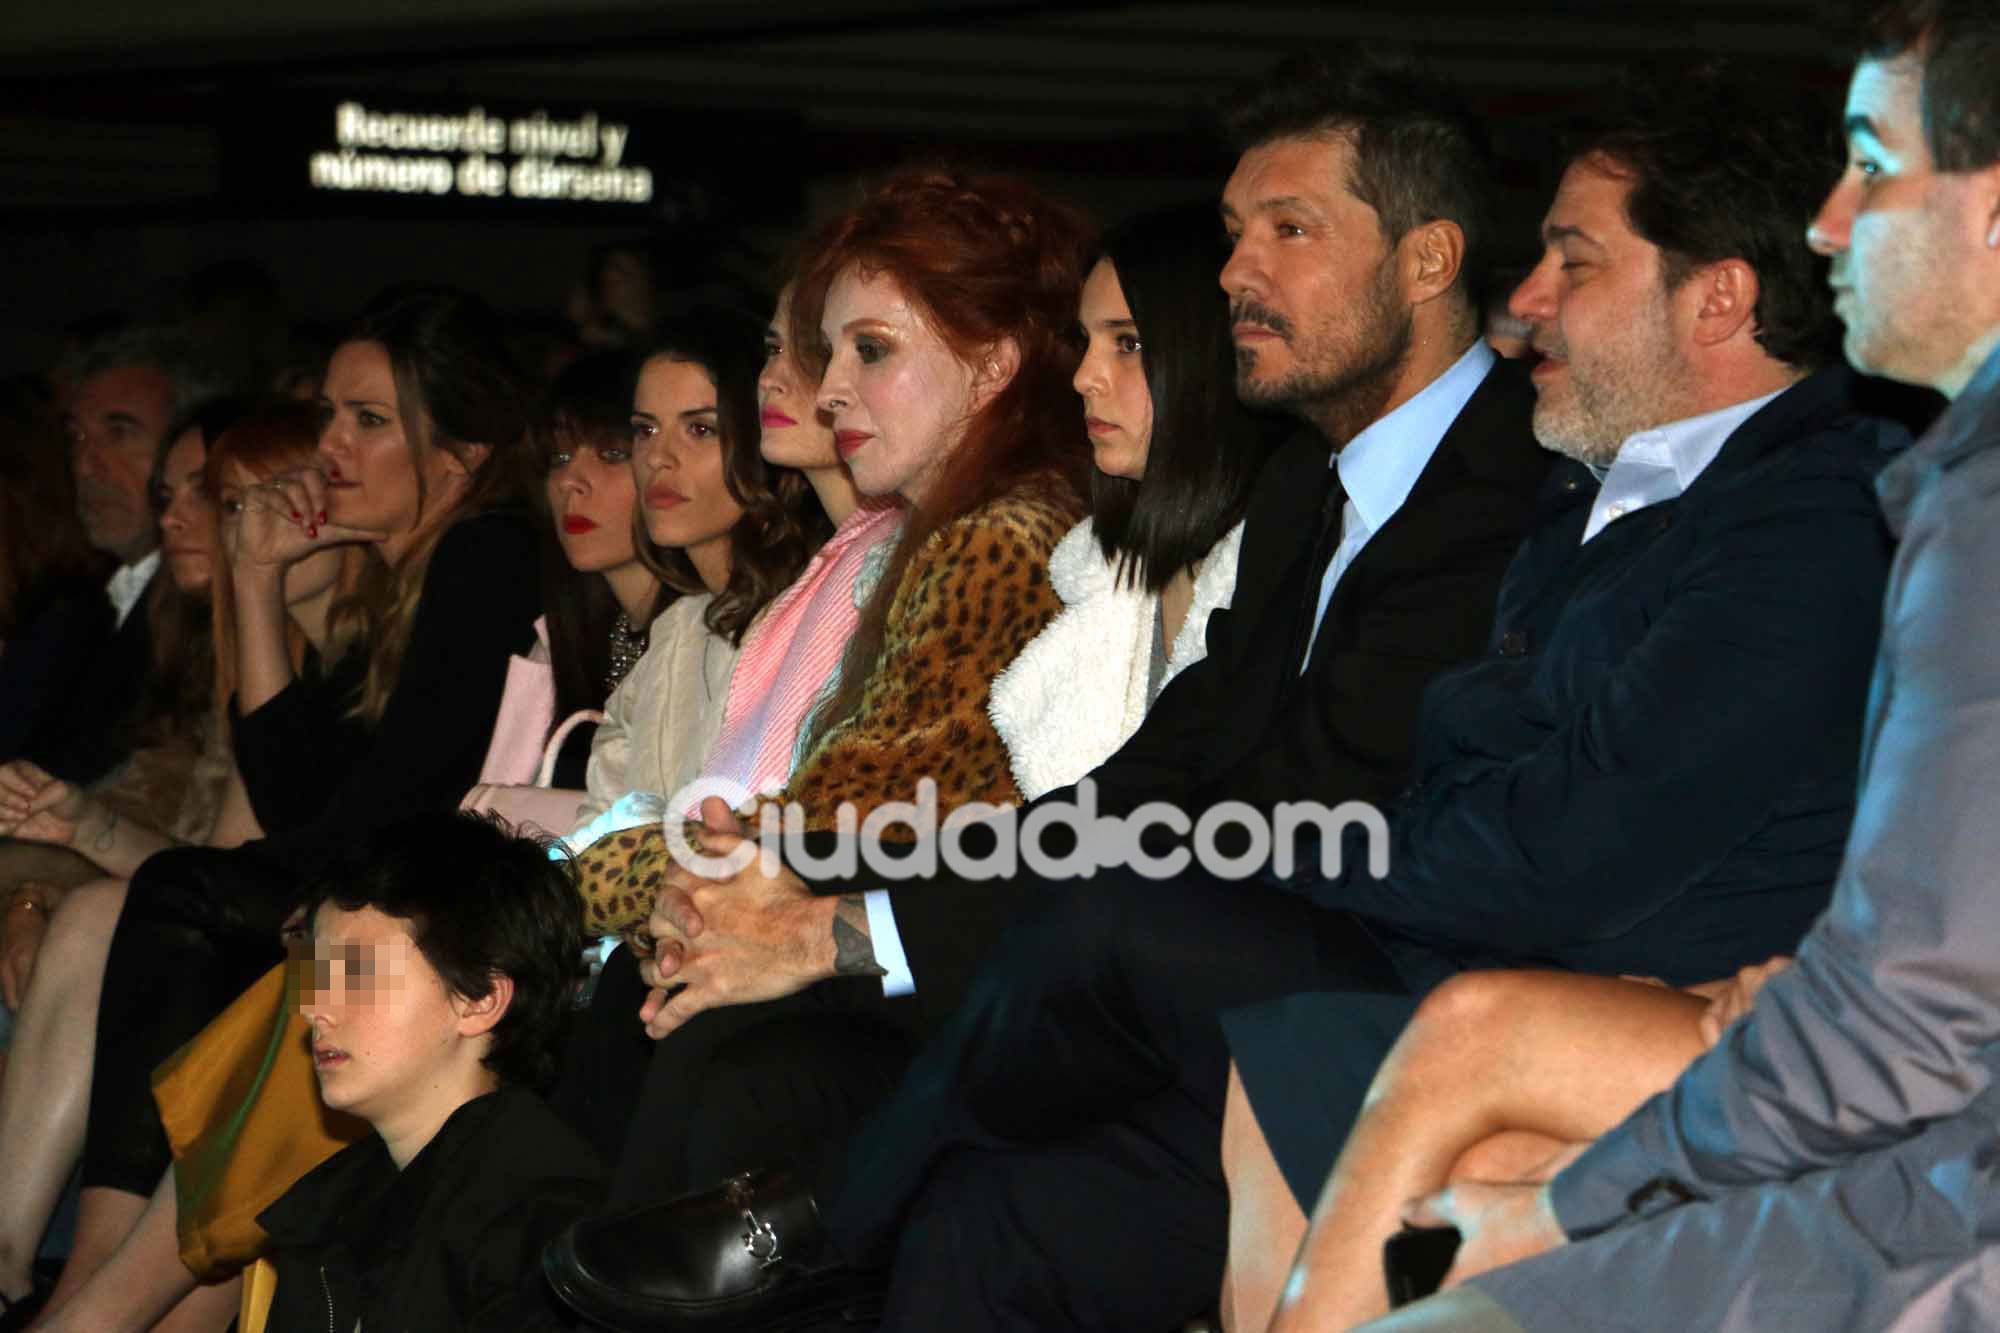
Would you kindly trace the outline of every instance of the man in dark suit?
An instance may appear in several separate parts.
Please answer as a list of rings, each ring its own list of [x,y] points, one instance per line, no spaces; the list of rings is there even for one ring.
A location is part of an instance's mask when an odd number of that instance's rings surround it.
[[[1257,1008],[1233,1035],[1256,1106],[1304,1105],[1306,1126],[1339,1125],[1420,990],[1458,968],[1532,962],[1696,980],[1767,955],[1800,932],[1821,903],[1851,815],[1860,716],[1888,554],[1870,488],[1892,430],[1853,412],[1843,371],[1823,371],[1838,334],[1812,259],[1797,242],[1824,169],[1813,138],[1729,79],[1683,80],[1670,103],[1589,148],[1570,173],[1544,236],[1552,254],[1520,300],[1537,322],[1537,437],[1572,460],[1555,474],[1547,515],[1502,586],[1487,660],[1441,676],[1426,693],[1418,723],[1418,781],[1391,809],[1390,868],[1362,873],[1362,856],[1261,887],[1190,876],[1162,882],[1113,875],[1042,893],[993,949],[962,1008],[861,1135],[831,1219],[834,1244],[851,1260],[895,1264],[885,1328],[1167,1328],[1214,1298],[1225,1205],[1214,1157],[1225,1064],[1218,1013],[1292,991],[1339,992],[1336,1011]],[[1253,149],[1225,197],[1240,220],[1261,166]],[[1278,246],[1298,224],[1275,209]]]
[[[1235,312],[1241,396],[1300,416],[1312,427],[1270,463],[1250,507],[1234,601],[1208,624],[1208,657],[1173,681],[1130,742],[1094,775],[1101,810],[1123,812],[1157,801],[1196,811],[1231,798],[1264,807],[1305,794],[1383,801],[1407,781],[1416,704],[1432,675],[1479,652],[1504,564],[1527,528],[1548,462],[1529,437],[1530,392],[1518,368],[1501,364],[1478,340],[1477,277],[1488,241],[1490,180],[1477,133],[1448,94],[1414,71],[1355,63],[1280,70],[1279,85],[1302,96],[1251,101],[1238,121],[1246,155],[1223,205],[1236,245],[1221,279]],[[923,1030],[952,1013],[996,932],[1022,904],[1068,893],[1029,875],[989,883],[944,873],[906,882],[863,875],[806,885],[789,871],[770,881],[754,865],[720,886],[688,880],[662,897],[652,925],[666,946],[648,981],[690,983],[662,1005],[651,1029],[664,1036],[633,1135],[656,1162],[659,1125],[691,1119],[659,1110],[691,1080],[674,1048],[743,1005],[825,990],[819,981],[905,969],[893,1006]],[[1242,1002],[1307,982],[1326,954],[1353,955],[1361,972],[1393,980],[1359,932],[1289,895],[1249,890],[1244,912],[1224,911],[1209,940],[1234,929],[1262,961],[1215,976],[1214,1004]],[[580,1228],[563,1260],[588,1309],[628,1318],[664,1292],[659,1275],[643,1271],[656,1237],[645,1219],[621,1228],[616,1222]],[[650,1202],[705,1179],[673,1144],[674,1167],[621,1165],[614,1204]],[[1184,944],[1172,915],[1130,923],[1164,966]],[[838,1123],[821,1125],[817,1183],[830,1187],[844,1136]],[[755,1146],[737,1135],[707,1175],[758,1164]],[[1212,907],[1216,884],[1179,888],[1184,916]],[[835,951],[835,913],[846,901],[847,948]],[[1222,1091],[1218,1075],[1208,1101],[1211,1144]],[[733,1126],[687,1135],[711,1143]]]
[[[106,775],[130,748],[130,717],[139,704],[150,673],[152,647],[145,597],[159,566],[159,538],[152,496],[152,474],[170,428],[193,403],[200,387],[179,339],[157,328],[137,327],[117,331],[84,350],[75,369],[75,387],[63,413],[79,516],[92,544],[119,562],[105,590],[113,611],[102,646],[63,703],[37,722],[20,755],[65,781],[83,785]]]

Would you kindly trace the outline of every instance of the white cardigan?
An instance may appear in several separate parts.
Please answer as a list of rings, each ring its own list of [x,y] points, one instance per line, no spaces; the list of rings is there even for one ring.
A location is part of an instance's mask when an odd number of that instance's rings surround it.
[[[578,824],[594,818],[631,790],[642,790],[670,796],[697,776],[722,724],[724,704],[738,649],[708,630],[703,617],[712,599],[710,595],[681,596],[656,618],[650,629],[647,649],[605,704],[606,719],[595,733],[586,773],[588,799],[577,811]]]
[[[1105,760],[1136,731],[1152,701],[1147,693],[1160,599],[1142,589],[1115,586],[1114,567],[1105,560],[1088,518],[1064,536],[1049,559],[1050,582],[1065,606],[992,682],[988,712],[1007,749],[1017,785],[1028,800],[1075,782]],[[1240,521],[1200,560],[1189,611],[1170,649],[1162,685],[1205,655],[1205,629],[1210,613],[1229,604],[1234,590],[1243,525]]]

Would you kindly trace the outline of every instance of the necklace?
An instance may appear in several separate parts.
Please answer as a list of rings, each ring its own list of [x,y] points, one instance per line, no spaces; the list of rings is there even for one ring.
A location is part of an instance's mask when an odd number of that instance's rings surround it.
[[[607,697],[622,681],[646,650],[648,638],[647,629],[635,625],[622,610],[613,621],[609,636],[608,665],[605,686]]]

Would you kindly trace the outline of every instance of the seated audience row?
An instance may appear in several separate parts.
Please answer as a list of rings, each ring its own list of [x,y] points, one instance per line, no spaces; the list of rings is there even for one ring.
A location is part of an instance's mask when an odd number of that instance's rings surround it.
[[[1848,95],[1849,167],[1826,197],[1828,113],[1765,67],[1705,65],[1627,86],[1569,141],[1532,270],[1505,297],[1535,366],[1503,362],[1479,337],[1495,219],[1482,129],[1443,82],[1396,57],[1295,58],[1230,106],[1238,164],[1213,205],[1160,209],[1105,232],[1022,180],[907,169],[872,187],[799,250],[768,323],[713,306],[660,315],[643,344],[577,361],[537,400],[475,299],[434,287],[385,291],[331,352],[318,411],[274,400],[190,404],[175,352],[121,333],[90,355],[66,402],[78,528],[0,502],[0,686],[26,703],[0,768],[0,847],[15,886],[0,935],[0,995],[20,1024],[0,1085],[0,1329],[295,1327],[778,1327],[1323,1329],[1651,1326],[1977,1327],[1991,1320],[1990,914],[1983,907],[1987,703],[1980,552],[2000,296],[2000,108],[1985,77],[2000,25],[1973,0],[1894,0],[1875,19]],[[1956,403],[1915,449],[1855,370],[1938,388]],[[82,1163],[77,1239],[52,1290],[29,1263],[65,1180]],[[25,454],[9,472],[58,497],[64,480]],[[589,983],[584,935],[623,938]],[[150,580],[139,655],[120,623]],[[901,812],[948,818],[947,855]],[[448,813],[462,803],[554,842]]]

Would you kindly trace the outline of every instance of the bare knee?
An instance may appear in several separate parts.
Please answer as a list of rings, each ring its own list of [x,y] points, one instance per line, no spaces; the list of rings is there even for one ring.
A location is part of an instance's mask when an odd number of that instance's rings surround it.
[[[1533,974],[1513,971],[1473,971],[1456,974],[1434,989],[1421,1001],[1413,1021],[1414,1025],[1460,1032],[1483,1032],[1520,1014],[1523,998],[1530,988]]]

